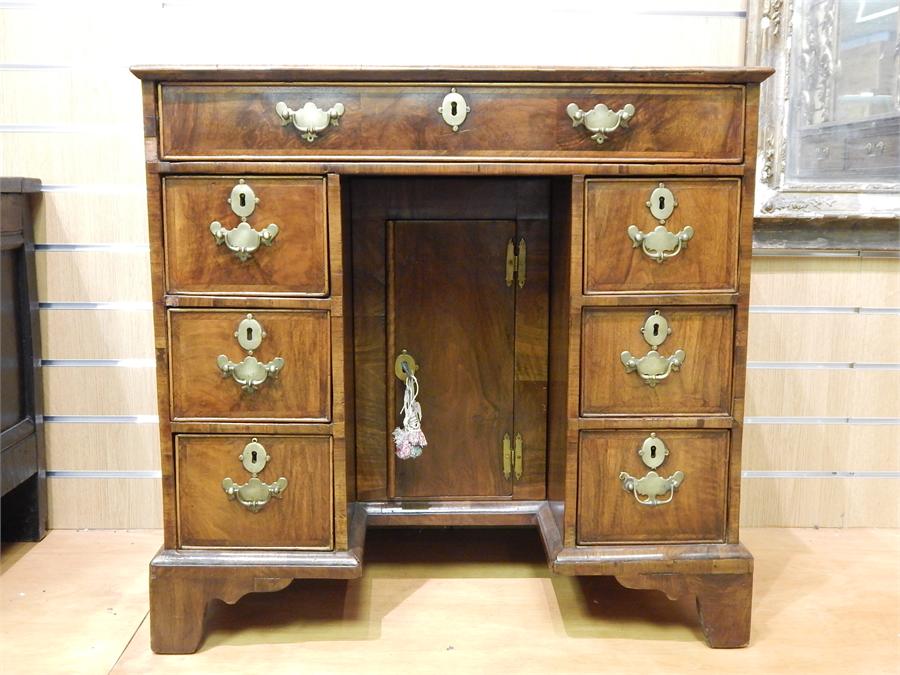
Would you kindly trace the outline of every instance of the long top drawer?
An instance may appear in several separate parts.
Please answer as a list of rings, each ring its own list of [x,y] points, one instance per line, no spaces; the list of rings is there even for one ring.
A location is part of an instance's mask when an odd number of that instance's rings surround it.
[[[166,83],[159,86],[161,158],[166,159],[269,159],[378,160],[407,159],[608,162],[741,162],[743,157],[744,115],[744,86],[728,84],[623,84],[585,85],[537,84],[459,85],[454,113],[465,116],[455,132],[441,113],[453,84],[276,84]],[[608,108],[579,123],[577,110],[588,113],[600,105]],[[309,133],[308,128],[324,124],[325,128]]]

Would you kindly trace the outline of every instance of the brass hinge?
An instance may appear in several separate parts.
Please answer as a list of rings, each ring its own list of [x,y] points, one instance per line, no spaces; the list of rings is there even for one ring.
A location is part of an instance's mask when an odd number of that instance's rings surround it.
[[[508,433],[503,436],[502,453],[503,474],[505,479],[509,480],[512,478],[516,480],[520,479],[523,473],[523,442],[521,434],[515,433],[514,445]]]
[[[523,443],[521,434],[517,433],[515,434],[514,453],[514,476],[516,480],[520,479],[523,473]]]
[[[516,249],[513,239],[508,240],[506,263],[506,283],[508,287],[512,287],[514,278],[518,277],[518,287],[523,289],[526,279],[526,244],[523,237],[519,243],[517,254]]]
[[[511,476],[512,466],[511,448],[510,437],[508,433],[506,433],[503,438],[502,449],[502,454],[503,474],[505,479],[509,480]]]

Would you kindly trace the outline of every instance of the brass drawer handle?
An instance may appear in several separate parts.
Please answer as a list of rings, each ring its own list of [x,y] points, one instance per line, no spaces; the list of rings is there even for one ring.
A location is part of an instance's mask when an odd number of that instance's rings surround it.
[[[345,111],[344,105],[339,102],[327,110],[320,109],[313,101],[309,101],[296,111],[283,102],[277,102],[275,112],[282,121],[283,126],[292,123],[301,133],[302,138],[311,143],[324,131],[330,126],[339,126],[339,122]]]
[[[620,357],[627,373],[636,372],[648,386],[654,387],[661,381],[667,378],[671,372],[679,370],[684,361],[686,354],[684,350],[678,348],[671,357],[663,357],[655,348],[661,345],[672,331],[666,318],[657,310],[647,319],[640,330],[645,341],[653,348],[644,357],[634,357],[630,351],[623,351]]]
[[[676,489],[680,486],[684,479],[683,471],[677,471],[668,478],[663,478],[651,470],[643,477],[638,479],[623,471],[619,475],[619,479],[626,491],[632,492],[637,502],[643,505],[654,506],[666,504],[672,501]],[[660,499],[663,495],[669,495],[664,499]],[[644,496],[643,500],[640,495]]]
[[[662,224],[649,233],[641,232],[636,225],[630,225],[627,229],[627,235],[631,239],[634,248],[641,246],[644,254],[660,263],[679,254],[693,236],[694,230],[691,226],[687,226],[674,235]]]
[[[284,358],[277,357],[267,363],[262,363],[252,356],[247,356],[240,362],[234,363],[224,355],[219,355],[217,359],[217,365],[224,377],[231,375],[235,382],[241,385],[241,389],[250,393],[254,392],[271,376],[275,377],[284,365]]]
[[[245,391],[249,393],[255,392],[270,376],[276,377],[286,363],[282,357],[276,357],[267,363],[260,362],[253,354],[254,350],[258,348],[266,334],[260,323],[251,314],[247,314],[245,318],[240,322],[234,334],[240,346],[248,352],[242,361],[235,363],[224,354],[217,356],[217,365],[223,377],[231,376],[241,387]]]
[[[651,469],[643,478],[636,478],[624,471],[620,473],[618,477],[626,491],[632,492],[637,502],[643,505],[654,506],[666,504],[672,501],[675,491],[682,483],[684,479],[683,471],[677,471],[668,478],[662,478],[653,470],[659,467],[669,454],[668,446],[652,432],[643,442],[638,452],[644,464]],[[659,498],[668,495],[664,500]]]
[[[273,484],[267,484],[259,479],[258,475],[264,468],[270,457],[263,445],[255,437],[246,446],[239,457],[245,469],[251,474],[251,478],[244,484],[238,485],[230,478],[223,479],[222,487],[229,499],[234,500],[253,513],[259,512],[269,501],[272,496],[280,499],[287,486],[287,479],[283,477],[278,478]]]
[[[246,262],[261,245],[271,246],[280,229],[274,223],[267,226],[260,231],[254,230],[246,220],[252,214],[259,201],[251,187],[241,178],[226,201],[230,204],[232,210],[241,220],[237,227],[230,229],[225,228],[219,221],[213,221],[208,228],[219,246],[223,244],[242,262]]]
[[[566,108],[566,113],[573,122],[573,127],[584,126],[587,131],[591,132],[591,138],[600,144],[607,140],[609,135],[621,127],[628,127],[628,123],[634,116],[636,112],[634,105],[626,103],[620,111],[613,111],[606,105],[601,103],[585,113],[576,103],[570,103]]]

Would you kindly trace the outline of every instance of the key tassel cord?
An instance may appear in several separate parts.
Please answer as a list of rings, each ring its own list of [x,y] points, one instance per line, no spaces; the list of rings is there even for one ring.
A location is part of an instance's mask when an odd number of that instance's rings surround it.
[[[414,459],[420,456],[427,443],[425,436],[421,428],[421,420],[422,416],[421,407],[416,399],[419,392],[419,386],[416,377],[404,367],[406,375],[404,399],[402,411],[403,417],[402,427],[394,428],[393,437],[395,445],[395,454],[400,459]]]

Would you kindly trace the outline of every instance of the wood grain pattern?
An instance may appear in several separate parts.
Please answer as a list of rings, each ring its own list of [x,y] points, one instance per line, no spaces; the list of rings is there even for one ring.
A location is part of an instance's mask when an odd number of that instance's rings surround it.
[[[280,355],[286,364],[276,378],[270,378],[254,393],[248,394],[231,378],[224,378],[216,365],[216,358],[223,353],[236,364],[246,356],[233,336],[238,324],[247,314],[239,311],[171,310],[169,314],[171,342],[171,358],[172,418],[177,419],[272,419],[326,421],[331,419],[331,354],[329,313],[324,311],[265,311],[252,314],[267,334],[254,356],[264,363]]]
[[[41,302],[146,302],[151,297],[148,252],[138,251],[40,251],[36,253],[38,296]]]
[[[515,286],[515,372],[514,425],[515,433],[522,435],[523,455],[522,476],[513,482],[513,495],[515,499],[545,499],[547,491],[547,430],[549,374],[550,268],[550,222],[549,218],[519,219],[516,240],[526,242],[524,280],[524,287]]]
[[[153,415],[156,411],[155,373],[153,367],[122,368],[83,366],[49,367],[43,369],[45,414],[50,415]]]
[[[584,293],[611,292],[655,292],[735,289],[736,285],[737,229],[740,199],[740,181],[727,179],[715,180],[589,180],[586,184],[585,209]],[[640,247],[634,247],[626,228],[635,224],[643,233],[649,233],[660,224],[651,214],[646,204],[652,191],[663,182],[674,194],[677,206],[665,226],[673,235],[689,224],[696,233],[679,254],[661,263],[647,256]]]
[[[294,173],[307,175],[333,172],[350,176],[465,176],[524,177],[572,175],[599,176],[658,176],[663,172],[666,176],[709,177],[742,177],[745,172],[742,164],[712,164],[668,163],[662,167],[656,164],[641,164],[591,163],[571,161],[548,162],[512,157],[489,162],[464,159],[454,160],[450,167],[446,163],[418,157],[400,162],[391,159],[367,158],[363,161],[351,158],[329,159],[317,158],[295,159],[253,159],[253,171],[262,175],[280,175]],[[234,175],[246,169],[246,160],[214,160],[197,158],[192,160],[160,161],[156,166],[169,175],[220,174]]]
[[[453,132],[436,112],[450,86],[314,86],[169,84],[161,87],[162,155],[164,159],[202,157],[438,157],[445,160],[461,157],[499,158],[526,155],[534,159],[598,161],[710,161],[739,162],[743,153],[743,87],[723,86],[646,87],[622,85],[595,87],[460,87],[472,111],[458,134]],[[602,101],[615,111],[630,102],[638,110],[628,129],[617,131],[600,147],[583,128],[574,128],[564,109],[573,101],[586,111]],[[283,126],[274,111],[278,101],[297,109],[310,99],[325,110],[339,102],[346,107],[339,126],[329,128],[310,144],[291,125]],[[694,122],[699,115],[706,122],[701,127]]]
[[[745,398],[752,253],[754,217],[756,166],[757,154],[749,149],[758,147],[757,135],[759,124],[759,86],[754,84],[747,87],[745,99],[745,150],[744,175],[741,184],[741,193],[738,250],[738,295],[735,301],[732,369],[732,413],[735,423],[732,429],[729,457],[728,476],[726,542],[737,544],[740,540],[740,520],[742,460],[742,440],[744,424]]]
[[[350,284],[345,283],[345,274],[349,271],[350,247],[345,241],[349,233],[349,216],[344,218],[344,209],[350,202],[342,193],[340,176],[330,173],[326,178],[328,210],[327,214],[329,250],[329,265],[332,277],[331,285],[333,311],[331,316],[332,422],[331,428],[332,442],[334,501],[334,550],[339,551],[350,551],[352,505],[354,488],[348,483],[355,470],[355,430],[353,409],[352,318],[350,311],[352,304]]]
[[[146,223],[147,219],[146,196],[141,189],[122,192],[44,192],[35,213],[35,238],[37,243],[92,244],[98,243],[147,244],[148,240]]]
[[[617,580],[625,587],[635,589],[651,589],[662,590],[672,601],[689,594],[695,597],[702,630],[709,646],[716,648],[736,648],[748,646],[750,637],[753,573],[740,574],[681,575],[665,574],[646,574],[617,576]]]
[[[567,403],[569,368],[568,329],[570,294],[569,285],[571,221],[571,205],[574,187],[571,180],[560,180],[553,183],[551,201],[552,205],[550,238],[550,290],[548,406],[547,421],[548,428],[547,445],[547,499],[556,506],[550,513],[557,519],[557,529],[564,531],[562,518],[566,495],[566,484],[568,413]]]
[[[816,363],[829,362],[858,363],[900,363],[900,341],[884,339],[884,336],[900,334],[900,314],[867,314],[851,313],[829,314],[795,313],[775,313],[771,314],[753,313],[750,317],[748,356],[749,361],[800,362]]]
[[[695,83],[753,83],[763,81],[773,73],[773,69],[761,67],[695,68],[673,67],[663,68],[641,67],[607,68],[563,67],[539,68],[515,67],[436,67],[432,65],[416,67],[349,68],[345,66],[297,67],[220,65],[216,66],[142,65],[132,67],[130,71],[143,80],[251,82],[258,81],[290,81],[329,82],[340,79],[356,82],[433,82],[437,80],[480,82],[562,82],[569,83],[590,82]]]
[[[5,97],[5,104],[0,112],[0,124],[44,125],[63,124],[96,124],[128,126],[139,135],[141,107],[140,84],[124,69],[67,68],[63,69],[37,69],[9,70],[0,72],[0,90],[16,93]]]
[[[875,417],[896,418],[900,405],[900,393],[897,386],[895,370],[842,369],[814,369],[752,369],[748,371],[746,415],[766,417],[770,416],[853,417]]]
[[[724,541],[729,432],[725,431],[691,430],[674,430],[649,427],[644,430],[582,432],[580,438],[578,520],[578,541],[581,545],[616,542],[695,541]],[[670,503],[657,506],[647,506],[638,503],[633,494],[623,489],[619,474],[624,471],[636,478],[644,477],[649,471],[636,452],[652,430],[668,447],[669,455],[656,471],[660,476],[669,477],[676,471],[684,472],[684,482],[677,488]]]
[[[54,309],[40,311],[43,359],[139,359],[153,358],[154,353],[152,333],[153,327],[151,310],[76,310]]]
[[[344,543],[365,531],[367,512],[344,507],[347,494],[379,500],[379,517],[392,524],[413,524],[420,515],[391,513],[395,508],[418,510],[429,524],[498,523],[502,517],[531,518],[540,526],[552,571],[567,574],[620,574],[629,579],[661,572],[682,574],[676,585],[653,579],[673,592],[688,590],[699,596],[713,645],[736,646],[741,631],[726,624],[723,584],[700,575],[749,573],[753,560],[738,541],[738,508],[753,181],[757,87],[712,77],[708,84],[633,83],[504,83],[462,79],[472,116],[457,135],[445,128],[434,111],[446,91],[440,81],[362,83],[347,72],[336,82],[295,80],[249,85],[260,74],[248,70],[227,83],[144,80],[148,185],[157,192],[161,174],[178,181],[203,172],[211,182],[232,180],[258,159],[259,181],[310,170],[328,173],[328,220],[332,299],[318,308],[267,300],[255,308],[248,297],[220,302],[203,281],[191,301],[156,293],[157,345],[163,384],[173,369],[173,418],[179,430],[243,433],[254,418],[277,437],[283,435],[280,421],[301,432],[300,421],[334,439],[334,553],[316,558],[317,574],[336,577],[346,572]],[[392,353],[412,336],[428,333],[460,309],[466,329],[452,344],[485,347],[489,313],[464,311],[484,287],[478,245],[453,236],[425,256],[418,248],[435,220],[444,228],[464,221],[481,223],[479,237],[505,239],[549,218],[553,208],[570,215],[561,227],[562,255],[538,253],[544,275],[550,260],[563,261],[561,314],[553,344],[565,354],[565,372],[559,376],[552,438],[563,444],[550,468],[564,503],[509,502],[510,513],[459,499],[468,511],[447,507],[446,497],[466,498],[469,494],[425,494],[442,499],[419,503],[385,501],[404,491],[388,455],[392,402],[385,399],[384,380],[390,381]],[[725,262],[699,271],[683,289],[644,280],[612,297],[583,295],[585,231],[585,174],[643,177],[645,185],[671,177],[686,187],[706,182],[709,194],[724,186],[722,199],[688,204],[696,214],[721,216],[723,240],[704,256]],[[271,401],[266,415],[239,415],[232,405],[216,416],[179,420],[180,391],[214,391],[202,372],[188,382],[180,363],[204,360],[173,353],[178,349],[210,348],[209,330],[174,325],[179,315],[239,315],[247,310],[268,315],[324,315],[333,374],[327,382],[330,418],[282,417],[299,406],[292,400]],[[688,512],[660,534],[638,532],[623,518],[614,518],[626,535],[583,546],[575,506],[586,482],[578,480],[590,462],[579,462],[579,435],[616,438],[646,435],[637,420],[695,442],[685,461],[691,475],[710,474],[705,492],[681,491]],[[259,582],[250,566],[273,570],[258,590],[275,590],[309,564],[310,558],[285,559],[285,567],[270,567],[278,552],[232,558],[173,550],[170,519],[166,549],[153,565],[156,572],[171,564],[171,579],[155,587],[155,647],[162,651],[189,651],[198,645],[204,605],[211,598],[236,599]],[[509,344],[486,363],[512,365],[512,404],[483,406],[517,419],[517,401],[533,404],[526,416],[544,418],[547,346],[546,297],[537,298],[541,322],[516,310],[527,298],[514,296]],[[660,301],[660,292],[682,291],[662,306],[675,334],[667,346],[687,350],[687,367],[653,391],[623,368],[618,354],[626,348],[639,357],[648,351],[637,331]],[[599,97],[615,108],[631,97],[639,112],[632,126],[598,146],[560,114],[568,100]],[[248,125],[248,118],[272,118],[276,99],[299,105],[291,96],[327,104],[341,96],[346,118],[311,144],[274,118],[269,126]],[[457,162],[464,172],[518,173],[529,163],[550,179],[450,178]],[[470,457],[462,462],[473,476],[453,465],[446,471],[475,486],[491,475]],[[407,284],[425,306],[412,331],[402,327],[413,299],[400,295]],[[164,240],[155,196],[148,200],[156,245]],[[405,178],[339,178],[334,172],[372,173],[383,170]],[[445,349],[422,360],[456,365],[467,362]],[[737,583],[733,595],[748,613],[748,585]],[[444,289],[441,279],[451,280],[451,290],[465,291],[469,281],[482,281],[463,298]],[[163,463],[170,455],[172,421],[165,420]],[[479,398],[468,391],[452,396],[456,409]],[[436,320],[427,313],[446,299],[453,304]],[[169,496],[178,470],[162,467]],[[355,460],[346,456],[346,434],[355,434]],[[157,620],[166,611],[174,615],[177,633]],[[421,273],[397,284],[397,269],[415,270]],[[154,294],[160,284],[161,260],[154,258]],[[606,498],[581,494],[588,510]],[[344,297],[343,284],[352,275],[353,300]],[[511,232],[493,231],[501,221],[513,226]],[[349,561],[358,569],[362,544]],[[354,364],[344,366],[352,339]],[[467,448],[478,449],[478,439],[462,439]],[[438,348],[442,335],[418,351]],[[222,404],[208,394],[205,409]],[[510,497],[493,489],[484,498]],[[398,233],[395,227],[411,223],[416,228]],[[356,491],[343,482],[355,474]],[[528,513],[516,513],[517,504],[528,504]],[[709,127],[695,123],[700,110]],[[352,428],[354,407],[362,424]],[[531,478],[543,480],[546,464]],[[637,463],[629,450],[617,454]],[[384,236],[387,222],[398,224]]]
[[[230,230],[240,222],[226,201],[240,177],[204,178],[167,178],[164,182],[166,233],[167,279],[169,292],[252,295],[273,293],[324,296],[328,293],[325,181],[321,178],[248,178],[247,183],[260,201],[247,221],[258,232],[273,222],[280,228],[271,246],[261,246],[248,260],[241,262],[224,244],[217,245],[208,225],[214,220]]]
[[[158,106],[157,89],[152,83],[142,82],[143,121],[146,162],[145,166],[147,191],[148,237],[150,245],[150,273],[153,305],[154,339],[156,362],[156,395],[160,441],[159,450],[163,503],[164,547],[173,548],[177,546],[177,533],[175,451],[170,419],[171,411],[168,317],[164,299],[165,291],[165,263],[162,177],[155,172],[154,162],[158,161],[158,128],[156,117]]]
[[[514,437],[514,409],[516,293],[504,280],[507,242],[516,238],[516,221],[396,221],[388,224],[388,370],[393,371],[392,356],[406,350],[418,361],[423,427],[429,442],[420,457],[407,461],[393,460],[395,490],[390,497],[411,498],[469,498],[511,496],[513,483],[503,475],[501,447],[504,434]],[[397,414],[403,399],[403,385],[397,378],[384,374],[393,395],[388,397],[388,431],[401,421]],[[391,439],[384,439],[390,449]]]
[[[8,621],[4,644],[17,644],[16,665],[40,674],[66,671],[78,653],[81,668],[114,674],[163,671],[172,675],[193,675],[198,672],[251,671],[262,661],[291,664],[302,644],[304,666],[313,672],[356,675],[364,662],[367,675],[394,674],[400,652],[410,672],[441,670],[449,659],[459,671],[503,671],[512,662],[525,664],[533,673],[590,672],[602,651],[603,667],[612,673],[632,672],[637,644],[652,672],[670,672],[683,663],[695,671],[731,675],[771,671],[783,664],[800,664],[808,675],[846,675],[848,670],[887,674],[893,669],[895,626],[885,617],[893,617],[898,599],[896,559],[900,554],[900,531],[880,530],[749,529],[743,535],[756,554],[752,649],[739,652],[708,649],[702,642],[691,597],[674,604],[660,592],[626,590],[609,578],[546,577],[539,545],[530,530],[495,530],[490,538],[472,530],[393,530],[372,532],[367,542],[367,565],[361,582],[308,581],[293,584],[278,595],[249,595],[233,606],[215,602],[209,609],[205,646],[187,659],[152,654],[147,620],[147,563],[161,542],[158,532],[52,532],[42,544],[4,547],[2,592],[8,616],[30,616],[29,621]],[[509,626],[516,639],[498,650],[495,634],[475,619],[489,611],[495,625]],[[410,642],[434,645],[433,649],[405,650]],[[452,636],[453,651],[437,635]],[[414,564],[416,578],[400,577]],[[48,633],[55,635],[53,650],[46,647]],[[367,592],[349,593],[358,582]],[[82,653],[85,644],[97,645],[90,653]],[[83,590],[72,598],[72,586]]]
[[[159,470],[159,432],[157,424],[75,423],[51,423],[45,425],[48,469],[56,471],[150,471]]]
[[[119,185],[138,186],[143,180],[142,162],[143,149],[139,134],[113,136],[108,138],[100,145],[91,134],[65,134],[39,131],[27,134],[4,134],[4,151],[0,159],[0,175],[39,175],[45,184],[80,185]]]
[[[176,437],[176,464],[178,491],[179,541],[182,547],[276,548],[332,549],[333,541],[332,440],[328,437],[298,436],[259,436],[258,440],[270,457],[258,479],[270,484],[281,477],[287,478],[287,487],[279,498],[273,498],[256,514],[225,496],[221,481],[228,476],[237,484],[245,483],[250,477],[238,457],[251,439],[247,436],[181,436]]]
[[[386,439],[397,420],[392,413],[390,429],[386,423],[388,416],[384,379],[391,366],[387,358],[386,253],[387,247],[385,223],[390,220],[430,220],[437,219],[482,220],[489,218],[500,220],[533,219],[539,221],[548,216],[549,184],[545,180],[529,179],[414,178],[408,177],[401,180],[385,178],[360,178],[344,182],[352,203],[353,300],[357,434],[357,492],[359,500],[382,500],[388,497]]]
[[[796,527],[819,528],[875,527],[888,528],[900,528],[900,508],[895,500],[891,501],[885,496],[896,493],[896,478],[841,478],[835,477],[815,478],[799,477],[795,478],[760,478],[746,479],[743,486],[744,500],[741,523],[743,527],[782,526],[787,523],[796,523]]]
[[[582,331],[581,409],[583,415],[626,414],[721,414],[730,412],[731,388],[731,345],[733,326],[732,310],[728,308],[667,308],[662,304],[661,313],[668,320],[672,333],[658,350],[664,356],[669,356],[677,349],[683,349],[687,354],[681,368],[655,387],[649,387],[635,372],[627,373],[619,356],[626,349],[636,356],[644,356],[651,348],[643,339],[640,330],[652,309],[584,309]]]
[[[800,424],[755,424],[746,426],[744,430],[744,470],[756,471],[849,471],[858,472],[891,471],[900,473],[900,453],[885,451],[885,438],[895,438],[900,431],[900,425]],[[754,501],[747,506],[754,511],[759,505]],[[746,479],[752,482],[761,479]],[[859,479],[864,483],[869,479]]]
[[[160,528],[163,522],[160,480],[153,478],[60,478],[48,477],[49,529],[139,529]]]
[[[897,280],[900,273],[900,259],[851,258],[826,258],[758,257],[753,260],[753,279],[751,293],[751,304],[768,306],[773,305],[827,307],[860,307],[895,308],[900,307],[900,284]]]

